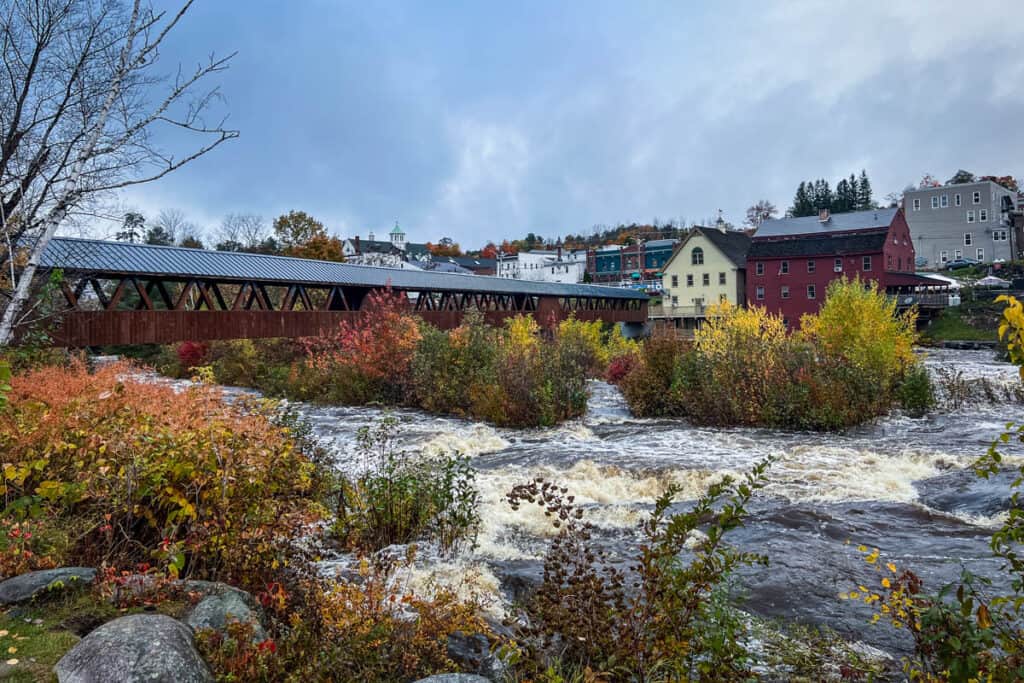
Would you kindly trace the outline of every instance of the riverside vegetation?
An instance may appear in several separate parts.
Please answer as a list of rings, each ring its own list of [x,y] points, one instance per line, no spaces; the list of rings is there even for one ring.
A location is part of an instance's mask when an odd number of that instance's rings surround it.
[[[831,282],[820,313],[802,317],[800,330],[790,335],[780,316],[769,314],[762,308],[741,309],[726,303],[709,308],[706,324],[697,330],[692,343],[665,336],[653,338],[645,344],[639,360],[618,382],[633,413],[640,416],[685,418],[695,423],[717,426],[760,426],[790,429],[837,430],[883,415],[895,404],[920,415],[935,403],[929,376],[913,354],[916,314],[912,311],[896,314],[895,305],[875,285],[843,279]]]
[[[638,344],[622,337],[617,327],[571,319],[561,321],[544,341],[532,316],[516,316],[499,328],[484,324],[481,315],[467,315],[460,327],[446,332],[420,321],[410,310],[403,296],[388,290],[370,295],[369,312],[357,322],[344,322],[329,336],[291,341],[286,340],[217,342],[209,345],[186,342],[155,364],[171,375],[185,375],[196,366],[208,364],[219,383],[259,388],[266,394],[300,400],[352,405],[375,404],[416,407],[434,413],[449,413],[513,427],[549,426],[584,414],[587,403],[586,379],[601,376],[612,359],[638,354]]]

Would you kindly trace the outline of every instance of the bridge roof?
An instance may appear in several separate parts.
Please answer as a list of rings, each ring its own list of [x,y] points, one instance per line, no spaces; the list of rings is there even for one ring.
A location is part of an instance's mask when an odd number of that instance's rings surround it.
[[[384,287],[388,285],[401,290],[449,291],[548,296],[575,296],[596,298],[647,299],[647,295],[630,289],[584,284],[547,283],[486,276],[388,268],[269,255],[150,245],[76,238],[58,237],[51,240],[39,264],[45,268],[102,274],[207,279],[223,281],[251,281],[287,285]]]

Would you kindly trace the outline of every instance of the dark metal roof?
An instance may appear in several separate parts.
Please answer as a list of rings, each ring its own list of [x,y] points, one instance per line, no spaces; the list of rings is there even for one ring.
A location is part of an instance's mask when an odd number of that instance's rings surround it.
[[[698,234],[703,235],[737,267],[746,268],[747,255],[751,244],[751,237],[743,231],[731,230],[725,230],[700,226],[695,226],[686,239],[687,242],[691,236]]]
[[[648,299],[645,294],[622,288],[592,285],[536,282],[486,276],[443,273],[410,269],[396,269],[277,256],[60,237],[51,241],[42,257],[41,266],[45,268],[124,275],[174,277],[328,286],[335,285],[384,287],[389,284],[396,289],[591,297],[627,299]]]
[[[882,231],[861,232],[844,235],[813,235],[795,239],[761,240],[753,239],[748,254],[748,259],[839,255],[882,252],[888,233],[887,229]]]
[[[822,223],[817,215],[802,217],[789,217],[777,219],[768,219],[762,222],[754,236],[755,242],[762,238],[823,234],[887,227],[893,222],[897,209],[878,209],[874,210],[831,214],[828,222]]]

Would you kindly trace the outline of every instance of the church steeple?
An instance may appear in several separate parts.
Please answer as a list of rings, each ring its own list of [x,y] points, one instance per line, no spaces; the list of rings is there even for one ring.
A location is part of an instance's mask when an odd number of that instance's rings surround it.
[[[390,231],[390,240],[393,246],[401,250],[405,251],[405,245],[406,235],[399,226],[398,222],[396,220],[394,228]]]

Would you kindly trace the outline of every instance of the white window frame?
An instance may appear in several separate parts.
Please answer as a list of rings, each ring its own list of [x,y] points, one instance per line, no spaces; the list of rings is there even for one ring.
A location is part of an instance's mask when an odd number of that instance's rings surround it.
[[[962,204],[962,197],[960,193],[955,193],[954,198],[954,205],[959,208]]]
[[[816,273],[816,261],[813,259],[809,259],[807,262],[807,273]]]
[[[678,275],[674,273],[671,277],[671,286],[674,288],[678,287]]]
[[[958,260],[962,259],[963,253],[961,249],[955,249],[954,252],[954,260]]]
[[[718,281],[719,285],[726,285],[727,283],[727,274],[724,272],[719,272],[719,276]]]
[[[939,199],[938,195],[933,195],[931,198],[931,209],[935,209],[939,208]]]
[[[843,262],[841,258],[835,258],[834,261],[834,272],[843,272]]]
[[[816,286],[813,284],[808,284],[807,287],[807,298],[810,300],[816,300]]]
[[[973,233],[965,232],[964,235],[964,246],[972,246],[973,242]]]
[[[708,273],[702,273],[702,286],[705,287],[710,286],[710,274]]]
[[[975,222],[975,210],[968,210],[966,213],[966,223],[971,224]]]
[[[994,230],[993,233],[993,241],[1007,241],[1008,237],[1008,233],[1007,230]]]
[[[764,262],[757,262],[755,268],[755,273],[759,276],[763,276],[765,272],[765,266]]]
[[[942,194],[941,197],[940,204],[941,208],[948,208],[949,204],[949,199],[947,194]]]
[[[790,270],[789,265],[789,260],[782,260],[780,263],[780,274],[789,274]]]
[[[872,270],[872,256],[862,256],[862,271],[867,272]]]
[[[921,202],[920,198],[914,198],[912,204],[912,210],[915,211],[919,211],[921,208]]]
[[[693,274],[687,274],[686,277],[686,287],[690,287],[694,286],[694,281]]]
[[[980,203],[981,199],[981,195],[980,191],[974,191],[972,197],[972,203],[976,205]]]
[[[988,222],[988,214],[987,209],[980,209],[978,214],[979,222]]]
[[[944,264],[948,262],[949,258],[948,251],[944,250],[942,250],[939,255],[940,263]]]
[[[983,262],[985,260],[984,249],[985,248],[979,247],[976,250],[976,257],[978,261],[982,261]]]
[[[765,300],[765,287],[762,285],[758,285],[755,290],[755,296],[756,300]]]
[[[780,299],[790,299],[790,290],[789,286],[781,286],[780,291]]]

